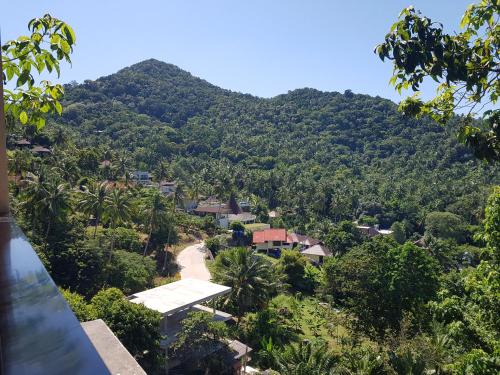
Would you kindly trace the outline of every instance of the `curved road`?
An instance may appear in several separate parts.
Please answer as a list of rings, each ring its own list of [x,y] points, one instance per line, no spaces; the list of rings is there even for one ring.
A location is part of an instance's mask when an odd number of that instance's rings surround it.
[[[181,279],[191,278],[196,279],[207,281],[211,280],[211,276],[206,266],[205,261],[205,254],[202,250],[204,244],[202,241],[201,243],[189,246],[182,250],[177,256],[176,260],[181,270],[180,271]]]

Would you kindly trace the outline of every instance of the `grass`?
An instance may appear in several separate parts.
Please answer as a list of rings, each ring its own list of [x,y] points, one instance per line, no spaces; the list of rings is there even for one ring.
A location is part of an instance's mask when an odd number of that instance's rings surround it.
[[[246,229],[252,232],[261,230],[266,229],[269,227],[269,224],[261,223],[254,223],[252,224],[246,224],[244,225],[245,229]]]
[[[306,339],[322,339],[327,343],[329,348],[334,352],[340,353],[343,351],[344,339],[349,336],[349,332],[345,325],[345,315],[341,312],[337,312],[328,305],[319,303],[321,301],[313,297],[305,297],[301,299],[290,295],[283,294],[273,299],[273,303],[280,308],[285,308],[293,312],[294,320],[299,333],[299,341]]]

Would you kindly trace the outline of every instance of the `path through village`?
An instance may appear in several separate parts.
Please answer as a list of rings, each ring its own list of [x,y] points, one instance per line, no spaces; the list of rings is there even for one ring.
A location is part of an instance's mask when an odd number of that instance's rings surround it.
[[[178,254],[176,259],[178,264],[180,268],[181,279],[191,278],[200,280],[209,281],[211,277],[210,273],[206,266],[205,261],[205,253],[203,250],[204,243],[200,241],[200,243],[189,246],[184,249]]]

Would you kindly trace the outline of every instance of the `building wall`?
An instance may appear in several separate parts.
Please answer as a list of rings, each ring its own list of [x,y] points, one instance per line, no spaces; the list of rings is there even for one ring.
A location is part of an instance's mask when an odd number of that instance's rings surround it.
[[[271,249],[291,249],[292,247],[292,245],[287,243],[282,243],[279,245],[273,245],[273,243],[271,241],[270,243],[266,242],[266,243],[255,244],[254,246],[257,251],[262,250],[260,251]]]

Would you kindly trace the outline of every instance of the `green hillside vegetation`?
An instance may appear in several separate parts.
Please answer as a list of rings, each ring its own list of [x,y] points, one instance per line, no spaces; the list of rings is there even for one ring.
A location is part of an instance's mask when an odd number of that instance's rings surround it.
[[[407,235],[421,229],[427,212],[447,211],[460,215],[471,225],[479,222],[488,187],[498,182],[498,170],[474,159],[466,149],[456,142],[454,124],[444,128],[427,120],[414,120],[401,117],[395,104],[385,99],[351,93],[328,93],[310,89],[300,89],[268,100],[223,90],[191,75],[172,65],[154,60],[147,60],[100,79],[66,87],[65,111],[62,117],[55,120],[65,132],[69,130],[79,151],[98,148],[126,152],[132,167],[154,171],[166,164],[165,174],[189,187],[198,180],[203,194],[214,194],[219,186],[225,186],[224,196],[235,190],[241,197],[254,195],[269,209],[279,208],[287,225],[312,231],[322,229],[323,219],[336,222],[365,215],[373,216],[381,226],[389,227],[396,221],[404,221]]]

